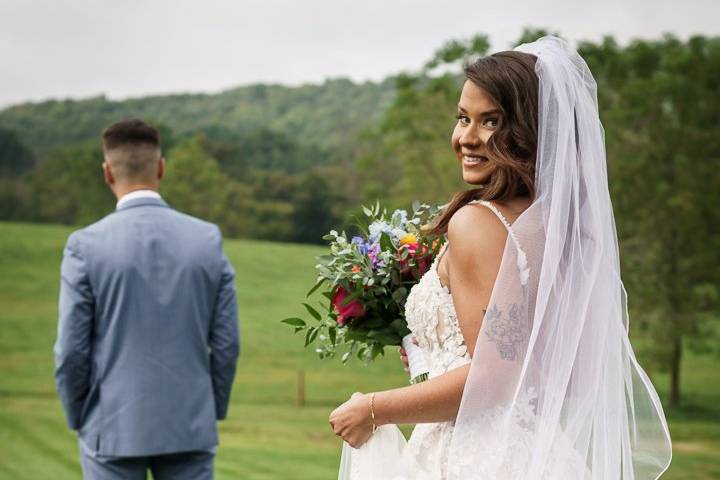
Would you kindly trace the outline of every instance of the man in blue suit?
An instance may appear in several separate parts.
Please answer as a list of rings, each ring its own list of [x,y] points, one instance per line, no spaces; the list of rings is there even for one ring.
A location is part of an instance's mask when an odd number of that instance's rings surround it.
[[[118,200],[116,211],[68,237],[61,268],[58,338],[55,346],[56,382],[70,428],[78,431],[82,469],[86,479],[146,479],[148,469],[155,480],[174,479],[204,480],[213,478],[213,458],[218,439],[216,421],[226,417],[239,349],[239,339],[234,271],[223,251],[219,227],[171,209],[157,192],[165,169],[157,130],[140,120],[125,120],[109,126],[103,134],[104,179]]]

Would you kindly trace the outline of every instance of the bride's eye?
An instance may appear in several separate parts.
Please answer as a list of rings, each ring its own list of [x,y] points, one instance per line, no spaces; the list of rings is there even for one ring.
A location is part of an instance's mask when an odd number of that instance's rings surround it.
[[[499,126],[499,118],[495,117],[491,117],[486,119],[483,123],[484,126],[495,129]]]
[[[465,115],[458,113],[455,118],[462,124],[467,126],[468,125],[470,124],[470,118]]]

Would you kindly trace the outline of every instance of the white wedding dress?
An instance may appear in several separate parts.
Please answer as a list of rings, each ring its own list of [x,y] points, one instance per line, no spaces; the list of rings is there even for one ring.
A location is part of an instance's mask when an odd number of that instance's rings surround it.
[[[454,426],[453,422],[417,424],[407,442],[396,425],[387,425],[379,428],[368,442],[357,450],[344,443],[339,480],[440,480],[447,477],[449,449]],[[428,378],[436,377],[471,362],[463,336],[460,330],[454,305],[450,292],[441,282],[437,268],[448,244],[445,244],[429,269],[411,290],[407,299],[405,310],[408,326],[426,355],[430,369]],[[475,202],[491,209],[509,230],[511,226],[498,210],[489,202]]]

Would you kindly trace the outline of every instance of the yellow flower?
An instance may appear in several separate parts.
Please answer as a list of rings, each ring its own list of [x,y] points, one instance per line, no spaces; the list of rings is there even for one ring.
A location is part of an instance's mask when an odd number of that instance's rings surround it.
[[[407,234],[400,240],[400,244],[403,245],[415,243],[417,243],[417,237],[413,234]]]

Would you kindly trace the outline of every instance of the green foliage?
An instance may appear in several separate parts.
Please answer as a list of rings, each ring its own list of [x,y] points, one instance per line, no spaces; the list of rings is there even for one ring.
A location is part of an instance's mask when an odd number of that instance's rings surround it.
[[[450,145],[450,138],[455,120],[458,93],[462,83],[459,75],[445,74],[439,77],[428,78],[421,76],[406,75],[398,78],[396,99],[379,125],[364,135],[358,163],[363,182],[362,198],[369,203],[380,197],[392,207],[408,204],[415,200],[426,202],[435,202],[449,197],[451,193],[460,189],[462,185],[460,173]]]
[[[720,70],[720,38],[695,37],[686,42],[667,36],[659,41],[636,41],[622,49],[609,37],[599,45],[585,43],[580,47],[598,80],[602,105],[601,112],[606,130],[610,181],[621,242],[624,277],[632,294],[630,304],[638,326],[632,331],[647,338],[644,356],[653,360],[656,367],[679,375],[683,347],[686,342],[705,350],[709,339],[716,344],[720,341],[718,334],[720,272],[711,265],[720,265],[720,137],[716,134],[720,121],[720,90],[717,86]],[[676,386],[670,401],[674,406],[680,400],[679,379],[675,378]]]
[[[167,173],[161,191],[165,199],[175,208],[188,214],[202,218],[215,223],[224,223],[226,212],[238,207],[238,205],[227,204],[231,194],[232,183],[221,171],[216,160],[206,153],[198,139],[192,139],[183,142],[170,151],[167,156]],[[239,228],[233,224],[232,228]]]
[[[103,180],[102,170],[103,154],[97,142],[60,147],[51,151],[37,168],[28,173],[26,179],[30,192],[29,205],[22,207],[30,210],[33,220],[69,224],[86,224],[97,220],[114,209],[115,199]]]
[[[34,216],[30,206],[32,202],[31,191],[27,183],[19,179],[7,178],[0,178],[0,219],[7,220],[13,220],[30,219]]]
[[[248,203],[249,215],[253,222],[251,230],[256,238],[262,238],[274,240],[291,240],[295,228],[292,222],[294,211],[293,197],[296,192],[296,178],[282,171],[266,171],[256,170],[246,177],[246,181],[249,186],[252,202]]]
[[[345,197],[342,190],[342,185],[335,185],[331,182],[338,177],[332,178],[327,169],[323,170],[318,169],[307,172],[298,179],[297,186],[294,193],[292,222],[293,226],[292,240],[307,243],[319,243],[322,234],[338,226],[343,212],[338,210],[338,206],[344,207]]]
[[[479,34],[465,40],[452,40],[448,41],[435,52],[431,60],[426,63],[425,70],[431,70],[439,66],[451,65],[459,63],[464,64],[469,63],[474,58],[486,55],[490,45],[487,35]]]
[[[322,235],[340,221],[342,212],[338,211],[337,204],[344,206],[344,198],[338,186],[332,184],[329,179],[336,178],[331,173],[316,169],[293,175],[282,170],[264,169],[248,169],[238,178],[227,176],[221,166],[208,152],[206,139],[201,136],[182,142],[168,154],[168,171],[162,187],[162,193],[173,207],[190,214],[219,224],[228,236],[319,243]]]
[[[35,163],[35,157],[31,151],[21,142],[17,134],[10,130],[0,128],[0,177],[12,177],[31,169]]]
[[[306,145],[299,142],[283,131],[275,131],[268,128],[256,127],[234,131],[222,126],[212,126],[202,130],[203,136],[202,142],[205,149],[220,162],[222,170],[235,179],[242,180],[252,170],[273,170],[291,173],[298,173],[330,162],[330,155],[315,145]]]

